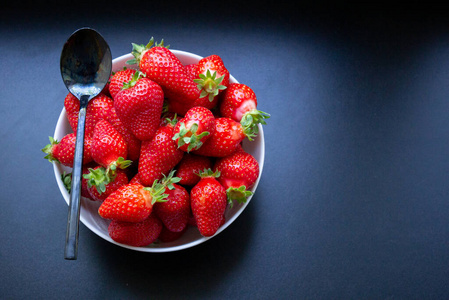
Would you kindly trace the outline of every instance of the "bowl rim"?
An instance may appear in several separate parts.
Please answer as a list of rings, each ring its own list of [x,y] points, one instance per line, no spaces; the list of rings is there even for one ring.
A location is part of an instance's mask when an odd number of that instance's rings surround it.
[[[106,234],[93,224],[90,223],[84,215],[84,208],[81,204],[80,220],[85,226],[97,235],[107,241],[124,248],[141,252],[158,253],[173,252],[193,247],[202,243],[216,236],[224,230],[236,220],[245,209],[255,194],[249,196],[246,202],[240,205],[239,209],[221,226],[213,236],[207,237],[202,236],[199,238],[190,242],[179,245],[163,247],[152,247],[148,246],[142,247],[137,247],[119,243],[115,241],[106,233]],[[251,190],[255,192],[259,183],[263,169],[265,157],[265,142],[263,129],[261,124],[258,124],[259,133],[257,137],[260,141],[260,161],[258,161],[259,165],[259,175]],[[66,203],[69,204],[70,196],[63,183],[61,177],[63,166],[56,162],[53,162],[53,168],[58,187]],[[63,123],[67,122],[67,117],[65,108],[63,107],[58,119],[55,129],[54,135],[55,139],[60,135],[58,129],[62,128]],[[185,55],[198,60],[202,58],[201,56],[185,51],[169,49],[176,55]],[[113,59],[113,64],[119,62],[133,58],[132,54],[128,53]],[[239,82],[230,74],[230,81],[237,83]],[[82,197],[81,201],[90,201]]]

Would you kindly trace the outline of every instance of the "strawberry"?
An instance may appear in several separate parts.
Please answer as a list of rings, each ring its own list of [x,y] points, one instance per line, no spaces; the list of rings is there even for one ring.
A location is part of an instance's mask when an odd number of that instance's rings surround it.
[[[127,157],[127,144],[121,135],[114,129],[110,123],[105,120],[101,120],[96,124],[92,140],[92,157],[95,162],[104,167],[113,171],[117,168],[127,168],[131,163],[131,161],[125,160]]]
[[[113,103],[112,99],[104,94],[101,93],[95,97],[91,100],[89,102],[86,109],[85,132],[85,136],[92,136],[96,124],[99,120],[106,119],[109,114],[112,107],[113,107]],[[70,125],[74,133],[76,133],[77,129],[79,109],[80,105],[78,99],[70,93],[65,97],[64,105]]]
[[[114,172],[108,172],[103,166],[98,166],[94,168],[89,168],[89,173],[83,175],[83,179],[87,179],[87,189],[91,199],[95,201],[103,202],[109,195],[123,185],[128,184],[128,178],[126,173],[124,170],[118,169]]]
[[[190,79],[195,80],[193,79],[197,79],[198,73],[198,63],[195,63],[191,64],[185,65],[186,72]]]
[[[218,180],[226,190],[229,204],[232,206],[234,199],[240,203],[245,203],[248,196],[254,194],[249,189],[253,186],[259,175],[259,165],[256,159],[250,154],[243,151],[239,151],[229,156],[217,159],[215,163],[213,171],[221,174]]]
[[[166,187],[165,192],[168,196],[164,202],[155,203],[154,208],[154,212],[168,229],[173,232],[181,232],[186,228],[190,214],[190,198],[189,194],[184,187],[181,186],[175,183],[181,179],[173,176],[175,171],[172,171],[168,176],[164,178],[162,182]]]
[[[210,157],[202,156],[186,153],[183,157],[176,169],[176,177],[182,178],[180,179],[179,184],[189,186],[193,186],[201,179],[197,174],[204,169],[208,169],[212,167],[212,163]]]
[[[191,208],[198,228],[201,234],[206,237],[214,235],[222,224],[224,214],[227,204],[227,200],[226,191],[222,185],[215,179],[221,174],[217,173],[214,173],[209,169],[200,173],[201,179],[192,189],[190,194],[191,200]]]
[[[183,231],[177,232],[173,232],[168,229],[164,226],[163,226],[158,238],[160,242],[167,243],[172,242],[180,238],[185,232],[188,227],[186,226]]]
[[[134,175],[129,182],[130,183],[143,185],[142,180],[141,182],[140,177],[138,173]]]
[[[125,127],[129,129],[139,140],[151,140],[154,136],[159,124],[163,106],[164,98],[164,94],[161,87],[156,83],[148,78],[142,77],[144,75],[140,72],[136,72],[133,76],[132,80],[124,85],[124,89],[117,94],[114,100],[114,105],[117,115],[123,123]]]
[[[136,162],[139,160],[140,152],[141,142],[129,129],[125,127],[123,123],[117,115],[114,107],[110,110],[110,114],[106,119],[118,133],[122,136],[125,141],[127,145],[128,155],[128,159]]]
[[[245,130],[252,130],[256,135],[258,131],[257,124],[266,124],[265,119],[269,118],[270,115],[257,109],[257,99],[255,93],[249,86],[238,83],[231,83],[224,93],[220,105],[220,112],[223,117],[227,117],[241,123]]]
[[[153,210],[153,205],[159,201],[163,201],[167,198],[167,194],[164,193],[166,187],[159,182],[155,181],[151,187],[145,187],[139,184],[129,183],[122,186],[108,196],[101,204],[98,211],[102,218],[127,222],[140,222],[148,218]]]
[[[250,132],[245,132],[241,124],[229,118],[215,118],[215,129],[213,133],[205,143],[197,150],[191,152],[195,154],[214,157],[224,157],[229,155],[235,152],[245,137],[249,137],[253,134]]]
[[[213,133],[215,129],[215,117],[209,109],[202,107],[193,107],[187,111],[185,117],[178,121],[174,129],[174,136],[173,138],[176,142],[180,150],[187,152],[199,149],[203,144]]]
[[[187,102],[187,103],[176,98],[171,98],[167,99],[168,109],[169,111],[174,112],[180,115],[185,115],[190,108],[197,106],[201,106],[210,109],[214,109],[217,105],[219,101],[219,97],[217,95],[229,85],[229,79],[230,75],[228,71],[224,66],[220,57],[216,55],[211,55],[200,60],[199,64],[190,64],[185,66],[186,69],[189,76],[194,82],[198,83],[197,87],[201,92],[199,97],[192,102]]]
[[[49,137],[50,143],[43,148],[42,151],[47,154],[44,158],[49,160],[51,162],[55,161],[69,167],[73,167],[75,149],[76,139],[76,133],[69,133],[62,138],[59,142],[52,137]],[[92,140],[89,136],[85,136],[84,141],[83,164],[87,164],[92,161],[91,148],[91,144]]]
[[[151,140],[142,142],[140,160],[139,159],[138,170],[139,176],[142,183],[147,186],[152,184],[156,180],[160,179],[179,163],[185,153],[182,150],[178,149],[177,145],[173,139],[174,134],[173,131],[176,120],[175,118],[171,123],[161,127],[157,130],[155,137]]]
[[[111,238],[115,241],[119,243],[124,244],[131,246],[137,247],[141,247],[149,245],[155,241],[159,236],[161,232],[163,226],[161,221],[156,217],[151,215],[142,222],[134,223],[117,221],[113,220],[108,227],[108,232]]]
[[[199,97],[200,93],[194,82],[190,78],[184,66],[176,56],[166,47],[164,45],[163,41],[155,44],[152,37],[147,45],[138,45],[133,43],[132,53],[135,58],[127,62],[129,64],[138,64],[141,71],[146,74],[147,78],[151,79],[160,85],[164,91],[165,96],[168,98],[175,98],[181,102],[191,103],[192,102]]]
[[[210,102],[223,90],[226,89],[229,84],[229,80],[230,74],[226,68],[221,58],[217,55],[210,55],[210,56],[203,58],[198,62],[197,71],[197,77],[194,81],[201,92],[199,98],[207,97]]]
[[[109,86],[109,94],[110,92],[112,98],[115,99],[115,97],[122,89],[125,83],[129,82],[132,78],[133,76],[136,72],[136,70],[124,67],[124,68],[114,73],[111,78]]]

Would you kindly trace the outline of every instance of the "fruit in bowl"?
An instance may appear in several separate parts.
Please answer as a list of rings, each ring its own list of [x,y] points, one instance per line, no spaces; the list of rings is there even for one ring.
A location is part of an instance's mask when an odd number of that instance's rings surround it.
[[[87,227],[105,240],[129,249],[146,252],[166,252],[180,250],[197,245],[220,233],[232,223],[246,208],[258,186],[264,163],[264,136],[262,126],[269,115],[258,110],[256,97],[251,88],[238,82],[227,70],[219,56],[213,55],[204,58],[194,54],[177,50],[171,50],[151,40],[148,45],[133,45],[132,53],[113,59],[113,71],[109,84],[102,93],[90,102],[87,111],[85,149],[80,220]],[[73,134],[76,124],[77,101],[68,93],[50,145],[42,149],[53,163],[56,180],[65,201],[69,204],[70,159],[73,155]]]

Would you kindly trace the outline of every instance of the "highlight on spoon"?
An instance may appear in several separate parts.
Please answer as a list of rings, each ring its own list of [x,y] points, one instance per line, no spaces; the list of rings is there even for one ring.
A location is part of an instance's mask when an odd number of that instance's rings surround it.
[[[61,75],[64,83],[70,92],[79,99],[83,95],[98,95],[102,90],[109,79],[112,67],[112,57],[110,49],[103,37],[96,30],[86,27],[77,30],[71,35],[64,45],[60,60]]]

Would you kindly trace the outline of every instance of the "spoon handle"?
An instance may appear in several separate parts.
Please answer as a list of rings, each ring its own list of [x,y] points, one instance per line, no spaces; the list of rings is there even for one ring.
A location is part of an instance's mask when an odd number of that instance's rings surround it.
[[[68,215],[65,250],[65,259],[70,260],[77,260],[79,229],[80,207],[81,181],[84,146],[84,134],[86,114],[86,110],[88,101],[82,96],[80,102],[80,109],[78,119],[77,131],[75,149],[74,161],[72,175],[71,190]]]

